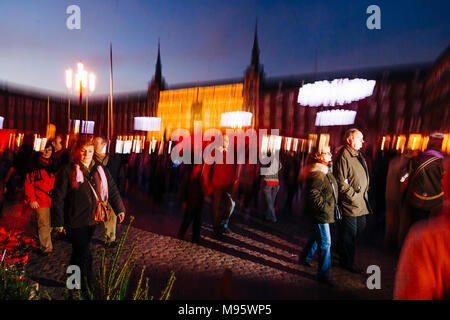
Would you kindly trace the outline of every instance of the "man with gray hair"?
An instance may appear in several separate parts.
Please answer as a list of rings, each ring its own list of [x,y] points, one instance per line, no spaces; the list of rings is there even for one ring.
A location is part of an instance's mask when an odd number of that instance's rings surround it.
[[[357,240],[366,227],[366,215],[371,212],[368,196],[369,182],[369,173],[366,161],[360,151],[364,142],[362,133],[358,129],[352,128],[345,133],[344,140],[344,145],[339,151],[335,158],[333,169],[339,188],[339,206],[343,214],[339,230],[339,242],[340,264],[341,267],[353,273],[361,273],[362,271],[354,264],[354,260]]]

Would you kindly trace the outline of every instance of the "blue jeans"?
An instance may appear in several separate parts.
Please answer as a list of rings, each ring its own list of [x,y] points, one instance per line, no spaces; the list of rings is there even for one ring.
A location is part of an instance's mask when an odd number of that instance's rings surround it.
[[[329,224],[314,224],[313,232],[309,239],[307,244],[303,252],[305,262],[311,263],[311,262],[318,248],[319,254],[318,277],[330,279],[329,271],[331,263],[331,237]]]

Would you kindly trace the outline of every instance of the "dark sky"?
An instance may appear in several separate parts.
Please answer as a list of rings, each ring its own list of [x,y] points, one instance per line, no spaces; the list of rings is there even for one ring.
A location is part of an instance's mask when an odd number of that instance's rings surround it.
[[[98,81],[95,95],[109,93],[109,42],[113,43],[115,93],[145,90],[153,75],[157,52],[158,38],[160,38],[163,76],[169,85],[181,83],[242,77],[245,69],[249,66],[256,17],[258,21],[258,33],[261,52],[260,58],[267,76],[276,76],[314,72],[314,56],[317,51],[318,72],[344,69],[434,61],[450,43],[450,1],[384,1],[380,0],[362,1],[332,1],[182,0],[126,0],[18,0],[10,1],[0,0],[0,80],[55,91],[65,94],[64,70],[68,67],[76,68],[76,61],[82,60],[88,69],[96,73]],[[370,30],[366,28],[367,6],[377,4],[381,10],[381,30]],[[81,30],[68,30],[66,7],[74,4],[79,5],[81,12]]]

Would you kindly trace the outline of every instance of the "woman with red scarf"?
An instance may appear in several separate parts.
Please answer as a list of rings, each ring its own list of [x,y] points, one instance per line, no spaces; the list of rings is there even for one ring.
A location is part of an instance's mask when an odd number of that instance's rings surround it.
[[[48,141],[43,151],[40,152],[34,156],[31,171],[27,173],[24,184],[25,200],[36,213],[38,228],[38,233],[41,253],[45,255],[52,255],[51,227],[50,216],[51,199],[50,192],[53,188],[55,180],[55,176],[53,170],[53,163],[52,159],[54,152],[54,148],[50,140]]]

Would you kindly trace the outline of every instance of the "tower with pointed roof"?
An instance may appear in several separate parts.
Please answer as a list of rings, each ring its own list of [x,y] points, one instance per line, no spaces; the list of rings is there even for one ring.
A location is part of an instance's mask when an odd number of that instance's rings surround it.
[[[253,114],[252,121],[253,126],[257,125],[258,114],[259,104],[259,93],[262,86],[263,74],[263,68],[259,61],[259,54],[260,52],[258,44],[257,27],[257,21],[255,27],[254,39],[251,58],[251,64],[247,69],[244,74],[244,85],[243,90],[244,100],[244,104],[247,108],[247,110]]]
[[[156,116],[157,112],[158,103],[160,94],[160,91],[165,89],[166,85],[163,77],[162,76],[162,70],[160,52],[160,44],[158,40],[158,51],[157,60],[155,68],[155,73],[148,87],[147,108],[146,112],[148,116]]]

